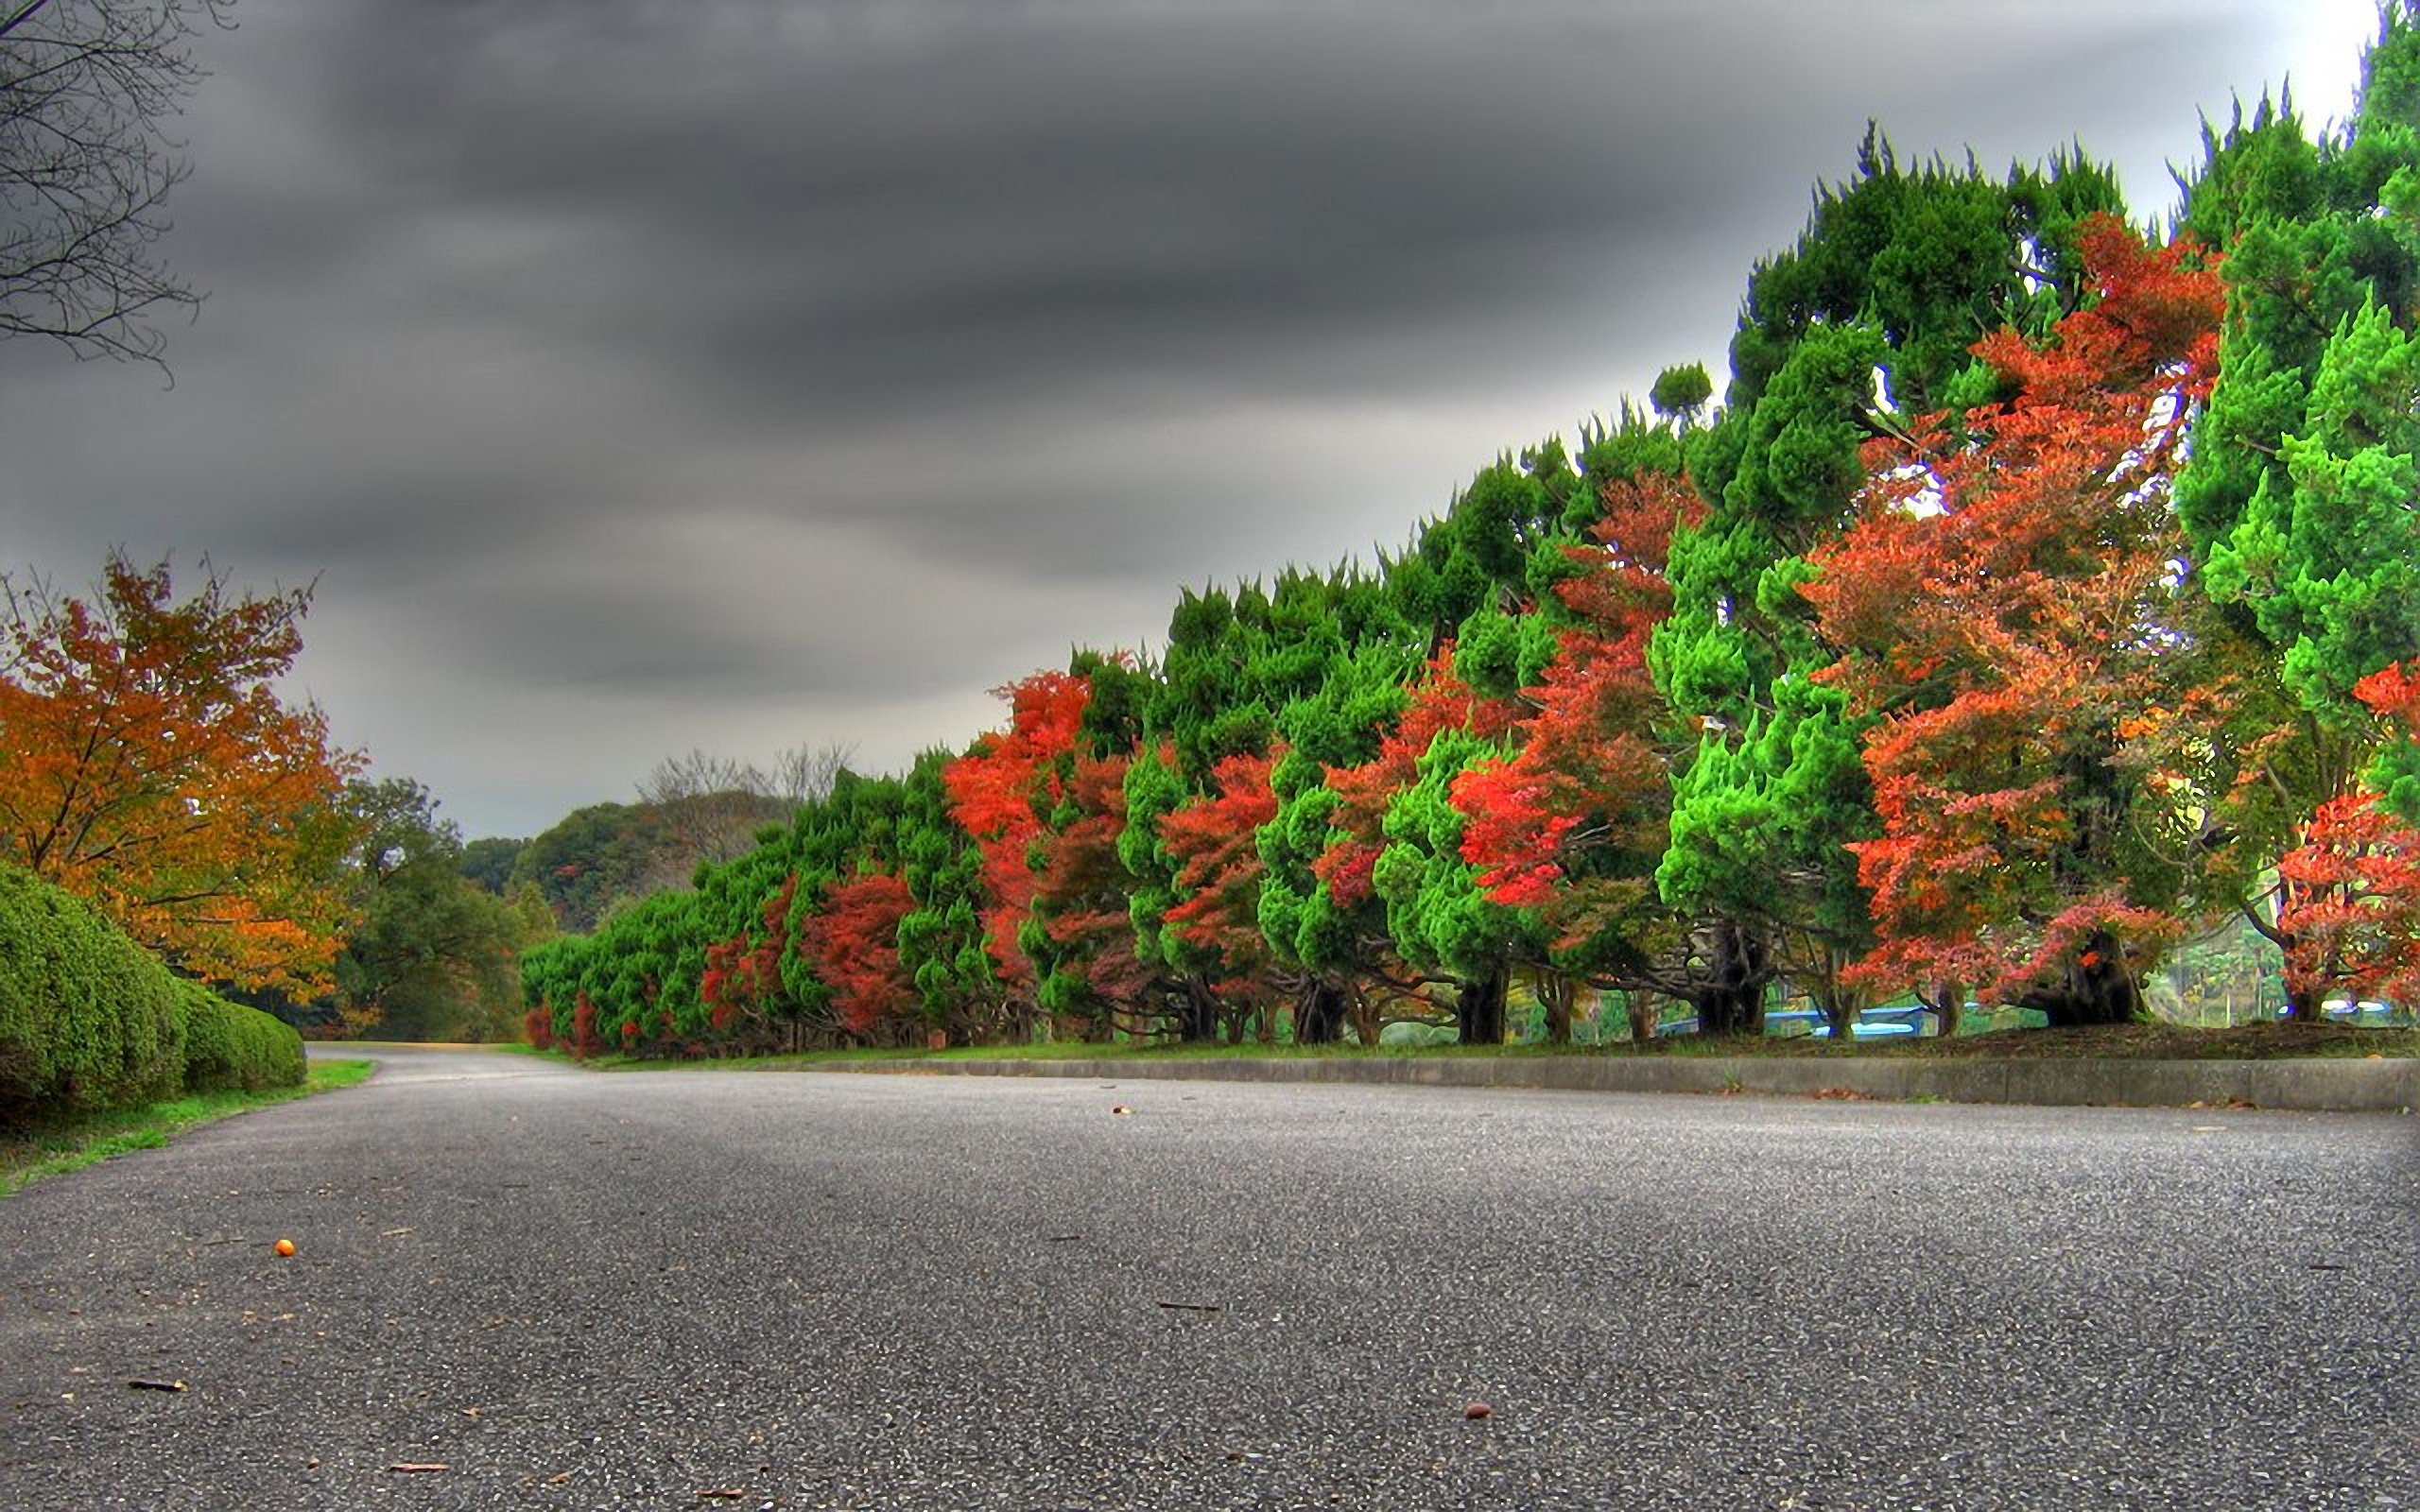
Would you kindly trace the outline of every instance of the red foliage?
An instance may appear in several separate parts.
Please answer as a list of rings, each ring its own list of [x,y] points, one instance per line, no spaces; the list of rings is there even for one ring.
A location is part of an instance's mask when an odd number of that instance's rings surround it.
[[[1177,937],[1222,963],[1222,974],[1215,989],[1229,997],[1253,990],[1265,980],[1271,957],[1257,915],[1264,867],[1257,849],[1255,831],[1274,819],[1280,806],[1270,784],[1270,771],[1282,750],[1264,755],[1236,754],[1220,761],[1211,772],[1211,794],[1167,816],[1160,824],[1160,843],[1177,862],[1176,885],[1184,899],[1167,913],[1167,925]]]
[[[1123,783],[1130,758],[1120,754],[1110,758],[1079,757],[1072,763],[1064,794],[1076,816],[1042,843],[1045,857],[1035,891],[1035,909],[1044,918],[1054,958],[1049,964],[1064,985],[1103,1008],[1143,1002],[1159,973],[1137,955],[1135,935],[1128,906],[1132,881],[1117,851],[1127,817]]]
[[[789,922],[800,880],[794,872],[760,908],[760,928],[706,946],[699,992],[713,1029],[728,1035],[741,1022],[764,1022],[785,992],[780,972],[781,956],[788,941]]]
[[[2301,844],[2279,860],[2280,905],[2275,928],[2285,938],[2285,972],[2290,995],[2298,1003],[2316,1004],[2337,994],[2410,1003],[2420,998],[2420,831],[2387,810],[2377,794],[2360,790],[2323,804],[2304,830]],[[2353,692],[2388,725],[2395,741],[2420,741],[2420,684],[2408,662],[2396,662],[2360,680]]]
[[[797,945],[833,993],[834,1014],[842,1032],[863,1040],[906,1027],[916,1016],[922,1001],[899,956],[897,937],[900,921],[916,905],[906,882],[897,876],[867,872],[827,889],[821,909],[800,921]]]
[[[2351,794],[2322,805],[2306,830],[2304,843],[2280,860],[2278,868],[2285,894],[2276,925],[2290,942],[2284,957],[2288,990],[2297,1002],[2315,1003],[2336,994],[2410,1003],[2420,999],[2420,832],[2379,807],[2371,794]]]
[[[1520,750],[1510,760],[1478,766],[1457,778],[1452,801],[1468,817],[1461,850],[1493,902],[1545,910],[1566,943],[1617,926],[1621,917],[1651,895],[1646,882],[1668,811],[1668,783],[1652,738],[1661,705],[1646,659],[1654,627],[1669,613],[1672,593],[1664,576],[1672,531],[1703,516],[1703,504],[1685,476],[1651,475],[1607,488],[1605,516],[1591,533],[1599,545],[1573,552],[1591,571],[1558,586],[1558,593],[1581,623],[1563,633],[1557,657],[1526,696],[1534,707]],[[1616,847],[1635,850],[1642,864],[1623,876],[1605,876],[1592,859]],[[1595,873],[1575,885],[1575,869]]]
[[[2352,690],[2355,696],[2404,738],[2420,740],[2420,677],[2415,677],[2411,668],[2420,663],[2397,662],[2359,680]]]
[[[1513,701],[1489,697],[1471,689],[1452,671],[1453,645],[1442,645],[1409,693],[1410,700],[1374,759],[1357,766],[1330,771],[1326,783],[1340,799],[1330,823],[1345,834],[1314,863],[1314,870],[1339,907],[1353,908],[1370,896],[1372,871],[1386,844],[1382,825],[1392,799],[1417,781],[1417,764],[1441,730],[1459,727],[1484,740],[1500,737],[1515,727],[1525,710]]]
[[[984,915],[986,949],[1011,992],[1030,1003],[1037,986],[1034,971],[1017,947],[1018,933],[1031,910],[1036,888],[1036,849],[1046,832],[1046,817],[1063,799],[1064,760],[1073,752],[1089,694],[1088,679],[1047,669],[994,691],[1011,704],[1010,728],[980,736],[971,750],[943,768],[942,779],[955,819],[978,847],[983,885],[991,902]]]
[[[601,1052],[603,1045],[596,1033],[596,1009],[584,990],[577,994],[574,1006],[573,1028],[570,1049],[575,1058],[585,1059],[593,1057]]]
[[[1981,983],[1986,995],[2013,995],[2078,959],[2087,941],[2156,943],[2177,928],[2158,907],[2139,906],[2120,858],[2127,806],[2163,801],[2156,779],[2125,792],[2120,752],[2131,713],[2184,698],[2171,582],[2181,549],[2168,498],[2192,408],[2213,383],[2221,285],[2187,247],[2147,249],[2122,224],[2104,216],[2087,225],[2082,244],[2100,297],[2037,347],[2004,330],[1975,348],[2016,390],[2006,404],[1967,413],[1963,438],[1935,415],[1908,441],[1873,442],[1862,514],[1841,541],[1813,554],[1822,576],[1803,589],[1841,660],[1823,674],[1879,720],[1864,750],[1884,835],[1856,847],[1882,944],[1856,973],[1877,985],[1930,978]]]
[[[533,1048],[543,1051],[554,1045],[553,1018],[551,1006],[542,1002],[525,1012],[524,1021],[525,1039]]]

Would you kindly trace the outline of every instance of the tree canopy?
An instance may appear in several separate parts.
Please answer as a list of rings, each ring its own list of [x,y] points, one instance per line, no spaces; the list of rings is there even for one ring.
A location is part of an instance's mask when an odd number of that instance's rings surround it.
[[[1806,1001],[1844,1033],[1860,1006],[1911,994],[1952,1019],[1974,998],[2079,1024],[2141,1016],[2162,962],[2215,931],[2252,929],[2274,943],[2297,1017],[2344,994],[2409,995],[2420,980],[2420,752],[2411,691],[2420,673],[2420,34],[2401,7],[2385,13],[2354,120],[2320,134],[2267,100],[2208,129],[2173,227],[2133,226],[2109,169],[2073,149],[1996,174],[1972,162],[1904,163],[1876,128],[1815,199],[1802,235],[1752,269],[1722,375],[1681,361],[1614,418],[1502,453],[1376,562],[1182,591],[1157,657],[1082,650],[1008,686],[1002,728],[919,761],[874,819],[864,794],[810,800],[794,829],[547,954],[529,1002],[557,1034],[704,1050],[786,1037],[881,1041],[1057,1034],[1373,1039],[1394,1019],[1489,1043],[1523,1011],[1551,1039],[1616,1001],[1634,1036],[1669,1012],[1710,1033],[1751,1033],[1785,996]],[[683,996],[701,957],[715,1017],[693,1035]]]

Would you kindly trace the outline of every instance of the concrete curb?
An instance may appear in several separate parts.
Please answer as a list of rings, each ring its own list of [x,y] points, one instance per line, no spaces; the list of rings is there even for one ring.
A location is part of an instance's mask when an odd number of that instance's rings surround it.
[[[2420,1102],[2420,1059],[2133,1060],[1930,1060],[1680,1057],[1560,1057],[1209,1059],[925,1059],[812,1063],[800,1069],[829,1073],[1047,1077],[1125,1081],[1150,1079],[1505,1088],[1658,1094],[1748,1094],[2038,1106],[2231,1107],[2283,1110],[2410,1114]]]

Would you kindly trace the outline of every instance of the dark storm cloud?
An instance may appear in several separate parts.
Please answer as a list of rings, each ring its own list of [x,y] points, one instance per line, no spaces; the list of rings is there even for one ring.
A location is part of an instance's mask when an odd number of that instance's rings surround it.
[[[622,795],[660,754],[699,745],[753,756],[800,738],[855,739],[875,765],[965,738],[994,713],[979,690],[1090,644],[1155,638],[1176,588],[1393,546],[1494,455],[1611,408],[1669,361],[1719,361],[1750,262],[1796,233],[1813,180],[1844,175],[1869,115],[1912,156],[1973,146],[1994,169],[2067,142],[2118,153],[2146,210],[2167,202],[2159,158],[2193,149],[2193,112],[2283,71],[2262,49],[2292,29],[2266,4],[1837,0],[1433,3],[1429,0],[859,0],[856,3],[595,0],[243,0],[238,32],[206,40],[214,77],[186,123],[198,174],[179,196],[175,258],[213,293],[202,324],[173,338],[179,384],[0,349],[0,556],[77,578],[114,541],[143,556],[202,549],[252,579],[320,580],[304,672],[347,739],[439,789],[472,829],[531,829],[579,799]]]
[[[1335,351],[1405,322],[1478,335],[1496,310],[1534,302],[1538,279],[1579,295],[1589,273],[1578,250],[1612,226],[1657,220],[1690,198],[1687,158],[1634,128],[1613,133],[1594,99],[1639,90],[1657,63],[1658,26],[1573,45],[1569,28],[1434,13],[1392,29],[1334,7],[1271,10],[1010,8],[693,26],[689,10],[655,10],[647,24],[594,26],[590,8],[528,6],[502,35],[385,8],[344,43],[368,84],[326,126],[406,200],[423,185],[442,191],[456,213],[562,230],[566,243],[482,287],[490,312],[568,340],[614,329],[741,409],[832,427],[979,391],[1115,370],[1167,370]]]

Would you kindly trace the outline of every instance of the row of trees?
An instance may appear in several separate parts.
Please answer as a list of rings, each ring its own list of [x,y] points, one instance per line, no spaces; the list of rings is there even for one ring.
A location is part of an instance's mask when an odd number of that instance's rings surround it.
[[[2296,1013],[2338,992],[2407,996],[2420,989],[2420,37],[2400,12],[2385,20],[2354,122],[2318,137],[2275,105],[2214,128],[2169,235],[2130,229],[2112,176],[2079,154],[1994,179],[1969,164],[1903,165],[1871,134],[1847,182],[1823,189],[1803,237],[1751,276],[1720,406],[1702,368],[1668,370],[1645,408],[1497,461],[1394,557],[1182,596],[1157,660],[1088,652],[1009,687],[1006,727],[892,778],[846,777],[758,848],[526,961],[532,1032],[593,1049],[1127,1032],[1329,1039],[1399,1010],[1451,1014],[1464,1040],[1498,1040],[1516,979],[1564,1035],[1581,992],[1686,1002],[1708,1032],[1754,1031],[1777,985],[1806,995],[1839,1024],[1874,999],[1914,990],[1953,1017],[1970,993],[2078,1024],[2138,1015],[2146,973],[2179,944],[2222,921],[2247,919],[2280,948]]]

